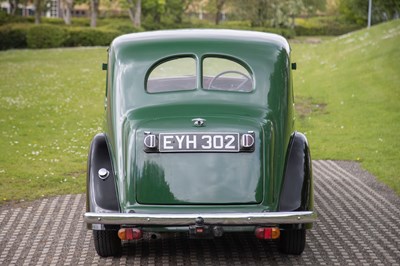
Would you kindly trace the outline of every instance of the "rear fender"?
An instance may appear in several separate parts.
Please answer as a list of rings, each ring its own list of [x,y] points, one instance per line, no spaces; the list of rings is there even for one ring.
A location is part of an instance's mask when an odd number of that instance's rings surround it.
[[[289,143],[284,177],[280,197],[278,211],[308,211],[313,210],[313,188],[312,165],[309,147],[306,137],[302,133],[294,132]]]
[[[110,212],[119,212],[119,203],[117,198],[115,178],[105,134],[96,134],[91,143],[88,159],[87,176],[87,199],[86,210],[89,212],[105,213]],[[99,177],[99,170],[103,168],[106,169],[109,173],[108,177],[103,179]]]

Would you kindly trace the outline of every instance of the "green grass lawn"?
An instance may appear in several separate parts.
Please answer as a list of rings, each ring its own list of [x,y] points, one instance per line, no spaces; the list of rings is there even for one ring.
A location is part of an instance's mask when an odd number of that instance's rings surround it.
[[[105,72],[101,70],[101,63],[106,61],[107,55],[105,48],[76,49],[26,50],[0,52],[0,67],[2,71],[0,78],[0,145],[1,149],[0,158],[0,203],[11,200],[28,200],[56,194],[75,193],[85,192],[85,175],[87,152],[92,136],[101,131],[105,76]]]
[[[85,186],[86,156],[91,139],[102,127],[105,74],[101,69],[101,63],[106,61],[106,48],[79,48],[77,49],[19,50],[0,52],[0,67],[2,71],[0,80],[0,204],[9,201],[30,200],[51,195],[71,193],[84,193]],[[314,159],[335,159],[360,161],[364,167],[400,194],[399,175],[400,170],[398,133],[400,129],[400,21],[395,21],[345,36],[328,40],[324,39],[322,43],[296,42],[292,44],[294,61],[298,62],[298,69],[294,73],[298,129],[306,133],[309,139]]]
[[[377,176],[379,180],[383,181],[400,194],[400,143],[398,134],[400,130],[400,19],[388,23],[329,40],[324,40],[321,44],[303,43],[292,43],[294,61],[298,62],[298,69],[294,73],[295,92],[297,104],[297,128],[306,133],[310,142],[314,159],[331,159],[360,161],[363,167]]]

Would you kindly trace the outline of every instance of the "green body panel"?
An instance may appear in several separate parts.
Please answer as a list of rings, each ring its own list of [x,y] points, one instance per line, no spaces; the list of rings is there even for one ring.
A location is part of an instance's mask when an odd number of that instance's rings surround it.
[[[136,145],[132,172],[128,176],[136,176],[137,186],[137,202],[147,204],[191,204],[256,203],[261,203],[264,188],[271,190],[270,186],[266,187],[264,183],[269,181],[261,178],[268,169],[264,169],[264,161],[270,158],[270,152],[266,153],[261,146],[257,146],[254,152],[224,153],[144,153],[142,145]],[[137,137],[130,138],[131,146],[135,143],[143,143],[145,131],[169,133],[167,132],[246,132],[250,130],[256,132],[256,142],[261,143],[264,136],[271,137],[271,128],[269,123],[264,126],[260,125],[259,121],[241,116],[231,115],[237,110],[237,106],[224,107],[230,115],[217,115],[223,108],[217,105],[203,104],[180,105],[179,110],[189,110],[180,116],[169,115],[168,108],[155,108],[155,112],[166,114],[166,118],[150,118],[140,123],[136,133]],[[193,127],[192,118],[201,113],[201,117],[207,120],[207,127],[201,129]],[[130,194],[128,198],[130,202],[134,201],[134,195]],[[270,151],[273,147],[265,147]],[[134,113],[129,117],[135,117]],[[132,190],[129,186],[125,188]]]
[[[288,143],[293,130],[293,101],[290,65],[290,50],[286,40],[277,35],[239,31],[211,30],[181,30],[144,33],[127,35],[117,38],[112,44],[109,51],[106,119],[105,130],[116,178],[119,201],[122,213],[131,210],[137,212],[168,212],[202,210],[213,211],[260,210],[276,210],[282,183]],[[227,132],[244,133],[254,130],[256,143],[254,152],[226,153],[146,153],[143,149],[144,131],[157,133],[204,132]],[[202,58],[210,55],[229,57],[246,64],[253,76],[255,87],[252,92],[209,91],[202,88],[200,75]],[[196,59],[198,75],[196,90],[148,94],[145,87],[147,73],[153,66],[166,58],[190,55]],[[207,122],[205,127],[197,128],[193,126],[192,118],[204,118]]]

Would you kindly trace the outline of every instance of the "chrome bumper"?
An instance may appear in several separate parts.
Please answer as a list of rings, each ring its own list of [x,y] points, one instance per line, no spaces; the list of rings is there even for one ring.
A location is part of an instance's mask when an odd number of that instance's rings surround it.
[[[196,223],[196,219],[200,217],[204,220],[204,224],[215,225],[252,225],[275,224],[298,224],[311,223],[316,221],[317,215],[314,211],[297,211],[295,212],[274,212],[252,213],[200,213],[178,214],[169,213],[159,214],[122,213],[98,213],[88,212],[84,214],[84,219],[86,223],[91,224],[123,225],[131,225],[144,226],[151,225],[174,226],[181,226],[192,225]]]

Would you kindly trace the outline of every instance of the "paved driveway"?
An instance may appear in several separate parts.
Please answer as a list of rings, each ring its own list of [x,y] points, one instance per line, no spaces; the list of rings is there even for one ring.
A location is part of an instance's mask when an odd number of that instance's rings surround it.
[[[86,230],[82,217],[85,207],[85,195],[69,195],[50,198],[12,207],[8,206],[0,207],[0,265],[175,265],[237,265],[242,264],[307,265],[400,265],[400,199],[384,186],[376,182],[373,177],[353,163],[326,161],[314,161],[315,195],[316,208],[319,214],[319,219],[312,230],[308,232],[307,245],[302,256],[287,256],[279,254],[277,246],[274,242],[261,242],[250,234],[226,234],[223,238],[212,240],[189,240],[184,236],[177,234],[166,235],[157,239],[143,239],[133,244],[125,246],[121,257],[102,259],[95,254],[91,232]]]

